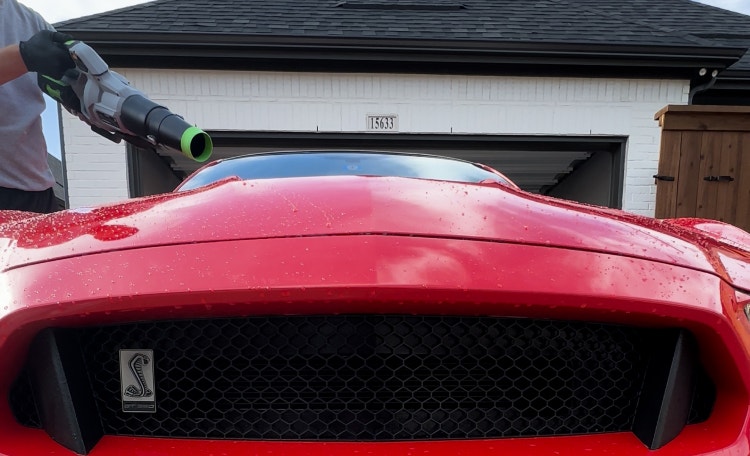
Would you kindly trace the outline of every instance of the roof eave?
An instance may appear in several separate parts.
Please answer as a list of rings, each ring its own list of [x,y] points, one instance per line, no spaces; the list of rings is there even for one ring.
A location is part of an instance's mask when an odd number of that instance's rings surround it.
[[[718,81],[727,84],[750,84],[750,69],[746,70],[739,70],[730,68],[721,72],[718,77]]]
[[[394,71],[417,72],[446,72],[508,74],[574,73],[604,75],[610,70],[622,75],[635,75],[695,79],[699,68],[723,70],[735,63],[745,54],[747,48],[688,46],[645,46],[606,44],[503,41],[441,40],[256,35],[144,32],[67,29],[63,26],[58,28],[91,45],[110,65],[120,67],[234,69],[243,70],[295,69],[309,71],[323,70],[358,71],[364,68],[372,72]]]

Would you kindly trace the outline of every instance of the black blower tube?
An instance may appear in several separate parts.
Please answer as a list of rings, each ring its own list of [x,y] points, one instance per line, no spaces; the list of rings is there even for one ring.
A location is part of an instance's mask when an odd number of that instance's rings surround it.
[[[121,108],[121,121],[126,128],[141,137],[150,136],[154,138],[156,143],[181,151],[187,157],[199,162],[204,162],[211,156],[213,144],[210,136],[198,128],[189,124],[181,117],[173,113],[168,109],[138,94],[134,94],[125,99]]]

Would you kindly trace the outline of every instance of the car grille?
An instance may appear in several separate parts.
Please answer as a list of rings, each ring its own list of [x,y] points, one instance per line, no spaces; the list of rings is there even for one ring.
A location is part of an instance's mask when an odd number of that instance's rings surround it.
[[[674,330],[646,329],[596,323],[485,317],[355,315],[347,316],[296,316],[185,320],[132,324],[69,330],[53,330],[55,340],[66,347],[61,357],[79,356],[80,381],[84,384],[103,434],[164,437],[293,440],[366,440],[457,439],[572,435],[632,430],[654,345]],[[122,349],[153,349],[156,409],[154,413],[123,413],[118,352]],[[713,386],[699,368],[689,421],[696,422],[706,419],[713,403]],[[20,423],[33,426],[41,422],[28,400],[28,381],[21,377],[11,392],[11,404]],[[45,394],[35,387],[36,402]]]

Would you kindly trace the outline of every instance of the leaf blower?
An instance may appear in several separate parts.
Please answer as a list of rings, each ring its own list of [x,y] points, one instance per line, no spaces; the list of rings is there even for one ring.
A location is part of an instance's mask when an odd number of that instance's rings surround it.
[[[138,147],[147,148],[165,147],[179,151],[189,158],[202,163],[210,157],[213,147],[211,137],[200,129],[187,123],[183,118],[147,98],[143,93],[132,87],[127,79],[109,68],[102,58],[89,46],[81,41],[70,41],[65,44],[68,48],[76,67],[67,71],[60,81],[45,75],[39,75],[38,82],[42,91],[58,101],[70,112],[88,124],[93,131],[117,143],[124,140]]]

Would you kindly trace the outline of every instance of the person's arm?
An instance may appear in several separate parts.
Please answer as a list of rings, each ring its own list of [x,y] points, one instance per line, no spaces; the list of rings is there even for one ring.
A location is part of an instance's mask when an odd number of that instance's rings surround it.
[[[4,84],[19,77],[28,71],[20,52],[18,43],[0,49],[0,84]]]
[[[0,49],[0,84],[6,83],[21,76],[27,72],[36,72],[57,79],[61,78],[67,69],[73,68],[75,65],[64,43],[72,39],[69,35],[48,30],[44,30],[39,32],[26,41],[22,41],[18,44],[10,45]]]

